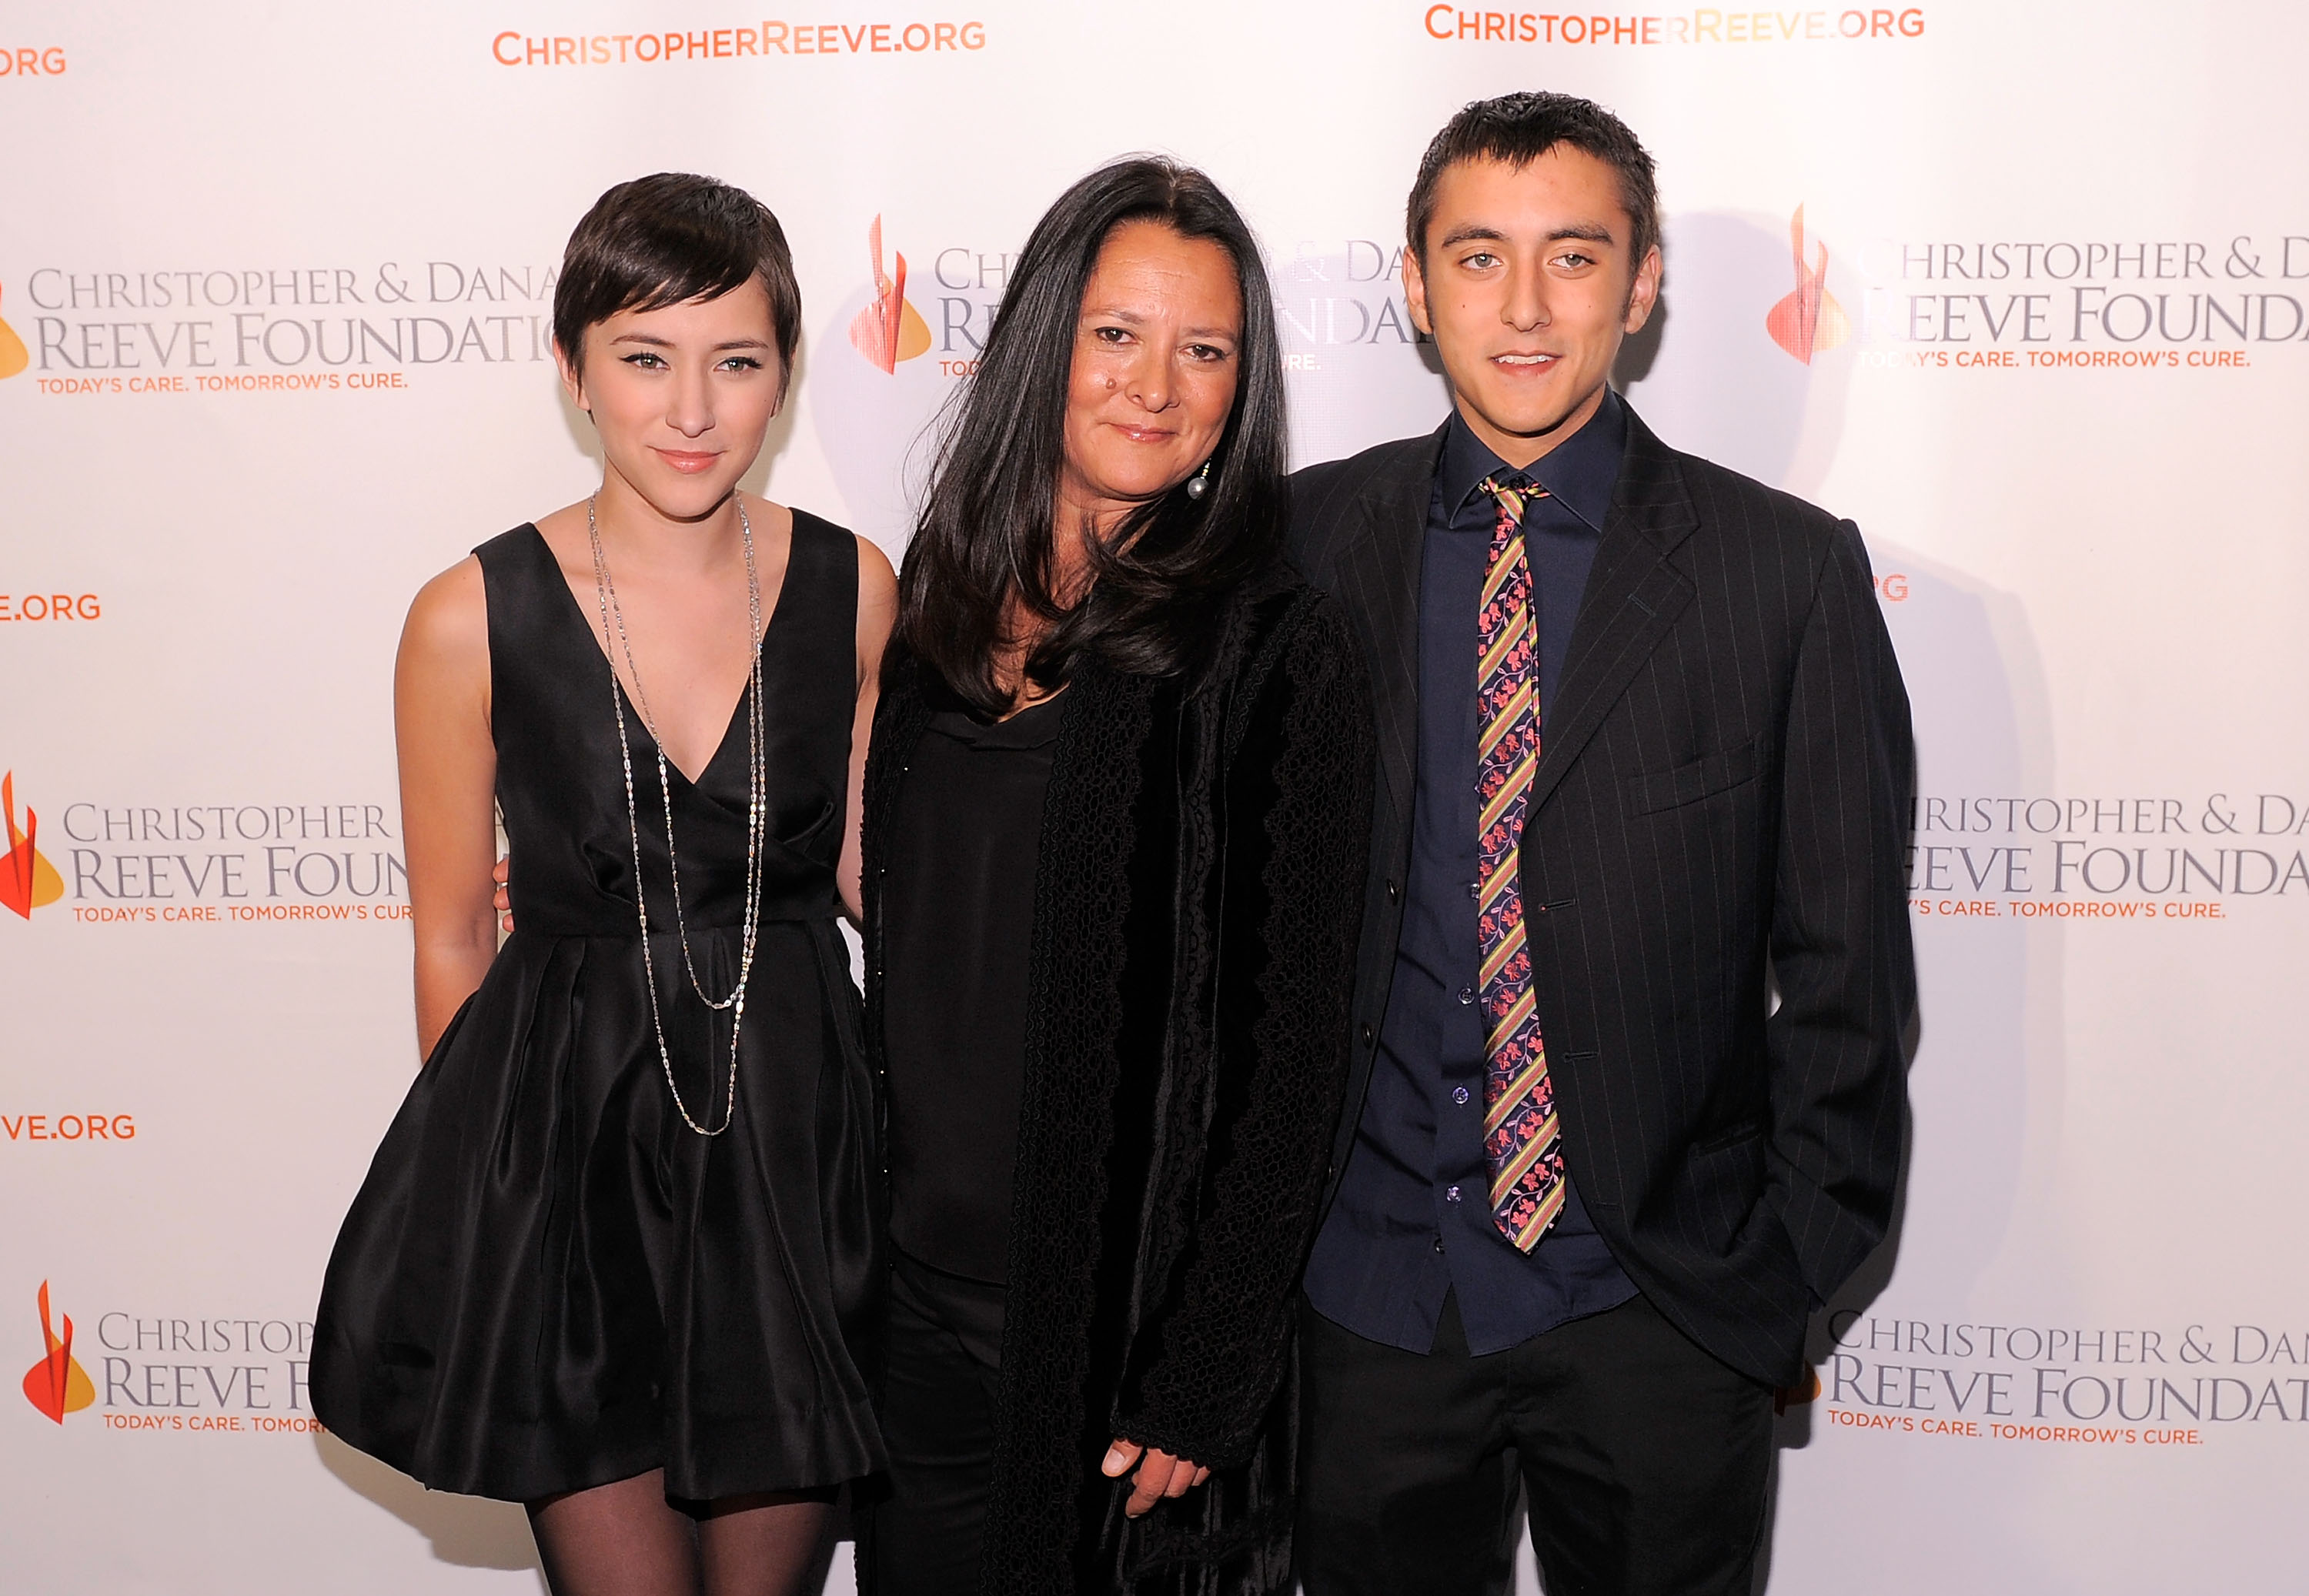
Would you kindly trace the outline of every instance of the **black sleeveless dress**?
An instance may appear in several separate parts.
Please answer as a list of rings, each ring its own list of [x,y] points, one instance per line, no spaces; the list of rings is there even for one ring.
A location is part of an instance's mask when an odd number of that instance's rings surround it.
[[[830,1487],[880,1469],[884,1459],[860,1364],[877,1276],[878,1176],[859,1000],[835,922],[855,680],[856,548],[851,534],[797,511],[787,575],[761,641],[769,829],[757,941],[740,1041],[734,1123],[717,1138],[694,1134],[674,1107],[653,1033],[635,906],[634,860],[606,656],[542,537],[527,524],[482,545],[499,802],[509,842],[515,929],[432,1052],[384,1141],[337,1240],[316,1316],[311,1376],[315,1415],[350,1445],[438,1489],[523,1501],[664,1468],[668,1495],[693,1499]],[[698,982],[718,998],[737,979],[744,892],[748,738],[744,698],[696,784],[669,765],[685,910]],[[625,704],[660,1002],[674,1074],[692,1117],[710,1127],[722,1121],[730,1022],[691,991],[677,936],[654,748],[630,701]]]

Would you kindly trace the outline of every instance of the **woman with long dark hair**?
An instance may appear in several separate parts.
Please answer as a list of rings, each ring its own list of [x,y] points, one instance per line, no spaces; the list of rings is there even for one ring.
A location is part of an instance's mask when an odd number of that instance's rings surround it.
[[[868,1595],[1280,1591],[1290,1573],[1293,1288],[1314,1223],[1347,1057],[1350,980],[1367,835],[1371,733],[1359,656],[1337,610],[1284,568],[1282,364],[1261,258],[1236,209],[1199,171],[1135,158],[1083,178],[1038,223],[1013,270],[974,377],[957,401],[904,571],[863,797],[869,1052],[886,1078],[892,1257],[881,1412],[891,1471],[860,1536]]]

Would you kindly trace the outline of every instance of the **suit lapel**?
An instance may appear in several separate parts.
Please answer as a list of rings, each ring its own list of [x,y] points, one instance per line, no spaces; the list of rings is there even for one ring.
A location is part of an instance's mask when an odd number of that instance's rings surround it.
[[[1336,560],[1338,581],[1353,613],[1362,616],[1369,628],[1373,669],[1372,688],[1382,772],[1397,815],[1409,815],[1414,786],[1418,716],[1419,613],[1423,536],[1441,430],[1437,431],[1433,447],[1409,450],[1382,475],[1373,478],[1353,502],[1359,521]]]
[[[1698,518],[1673,455],[1630,409],[1628,436],[1621,470],[1570,640],[1562,676],[1542,732],[1542,759],[1526,804],[1535,815],[1695,593],[1693,584],[1671,561],[1675,550],[1698,526]]]

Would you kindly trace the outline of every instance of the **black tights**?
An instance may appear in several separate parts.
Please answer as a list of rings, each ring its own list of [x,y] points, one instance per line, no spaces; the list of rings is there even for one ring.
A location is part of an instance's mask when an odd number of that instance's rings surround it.
[[[797,1596],[817,1590],[827,1566],[833,1494],[757,1494],[679,1507],[667,1501],[662,1470],[530,1503],[527,1511],[552,1596]]]

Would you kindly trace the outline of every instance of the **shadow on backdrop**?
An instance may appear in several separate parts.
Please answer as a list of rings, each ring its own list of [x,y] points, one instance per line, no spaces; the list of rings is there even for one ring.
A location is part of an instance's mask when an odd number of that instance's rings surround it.
[[[461,1566],[512,1571],[538,1568],[537,1554],[524,1509],[516,1504],[428,1490],[414,1480],[352,1448],[332,1434],[316,1436],[316,1451],[324,1466],[349,1488],[426,1537],[436,1560]]]
[[[1826,476],[1840,441],[1855,351],[1824,336],[1807,361],[1788,351],[1768,330],[1767,316],[1798,280],[1789,222],[1744,214],[1702,212],[1669,217],[1663,225],[1663,292],[1647,326],[1623,344],[1613,383],[1665,442],[1771,485],[1810,498]]]
[[[1778,1449],[1807,1447],[1838,1399],[1835,1329],[1867,1346],[1872,1309],[1898,1277],[1903,1304],[1934,1319],[1961,1314],[2008,1238],[2036,1141],[2057,1134],[2066,1072],[2062,1025],[2063,927],[2000,919],[1915,918],[1920,1023],[1907,1039],[1912,1124],[1886,1241],[1812,1321],[1806,1350],[1820,1386],[1788,1403],[1775,1429]],[[1871,553],[1909,695],[1917,743],[1918,815],[1931,816],[1930,800],[2019,795],[2053,789],[2047,696],[2040,656],[2019,600],[1951,569],[1882,543]],[[1985,884],[1968,880],[1984,838],[1920,830],[1916,845],[1953,850],[1947,884],[1959,895]],[[1764,1590],[1771,1549],[1768,1532],[1756,1591]]]
[[[1959,1311],[2004,1244],[2020,1192],[2031,1129],[2056,1123],[2062,1081],[2060,928],[2007,919],[1951,920],[1915,918],[1920,1022],[1903,1040],[1914,1115],[1886,1241],[1813,1320],[1806,1350],[1829,1388],[1788,1393],[1776,1428],[1775,1476],[1754,1589],[1769,1584],[1781,1451],[1808,1446],[1835,1394],[1831,1324],[1864,1317],[1898,1276],[1902,1299],[1930,1312]],[[1808,287],[1829,305],[1842,273],[1795,218],[1704,211],[1666,220],[1663,298],[1648,325],[1624,345],[1613,378],[1647,423],[1669,444],[1817,502],[1841,442],[1856,354],[1840,306],[1796,335],[1774,308]],[[1870,543],[1881,600],[1912,702],[1919,801],[2051,790],[2049,705],[2040,654],[2019,602],[1964,574],[1880,540]],[[1973,845],[1982,839],[1961,835],[1916,840]]]

